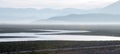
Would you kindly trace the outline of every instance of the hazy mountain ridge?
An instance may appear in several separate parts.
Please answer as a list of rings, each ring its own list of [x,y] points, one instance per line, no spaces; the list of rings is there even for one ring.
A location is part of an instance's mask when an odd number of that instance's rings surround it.
[[[104,13],[115,14],[120,14],[120,0],[119,1],[108,6],[100,10],[102,12],[100,13]]]
[[[98,13],[96,10],[96,13],[92,13],[92,12],[88,14],[73,14],[65,16],[59,16],[50,18],[47,20],[60,21],[65,21],[78,22],[119,22],[120,20],[120,1],[119,1],[115,3],[110,5],[111,6],[106,7],[102,9],[98,9]]]
[[[37,19],[37,21],[42,19],[46,19],[57,16],[63,16],[71,14],[81,14],[92,13],[90,12],[94,13],[92,12],[96,13],[96,11],[92,11],[77,9],[72,8],[62,9],[48,9],[50,8],[42,9],[36,9],[28,8],[24,9],[20,8],[0,8],[0,20],[5,21],[10,21],[23,20],[32,21],[36,21]]]
[[[110,19],[112,17],[114,16],[112,16],[113,14],[120,15],[120,1],[119,1],[115,3],[110,5],[110,6],[104,8],[98,9],[87,10],[79,9],[72,8],[60,9],[51,9],[47,8],[43,9],[39,9],[25,8],[0,8],[0,19],[3,20],[1,19],[6,20],[15,20],[13,19],[17,20],[22,19],[20,20],[24,19],[28,19],[29,21],[29,19],[36,20],[37,20],[37,21],[42,19],[46,19],[50,20],[51,19],[51,20],[57,18],[61,18],[61,19],[60,20],[64,19],[62,20],[67,20],[70,21],[68,20],[72,21],[73,19],[78,21],[80,20],[81,17],[79,18],[77,16],[79,15],[82,16],[83,19],[85,17],[86,19],[88,15],[90,19],[91,18],[96,18],[97,16],[92,17],[94,14],[99,15],[97,19],[101,16],[102,17],[103,17],[107,14],[111,15]],[[77,15],[76,17],[76,18],[71,19],[71,20],[67,18],[72,15],[72,14]],[[61,16],[62,16],[64,17],[62,19]],[[60,17],[56,17],[59,16],[60,16]],[[49,17],[50,19],[48,19]],[[76,19],[78,19],[80,19],[78,20]],[[65,18],[66,16],[66,19]]]
[[[119,22],[120,19],[120,15],[116,15],[108,14],[85,14],[79,15],[71,14],[73,15],[63,16],[53,17],[47,20],[52,20],[57,21],[55,20],[66,21],[73,21],[76,22],[74,21],[85,22],[108,22],[106,21],[113,22]]]

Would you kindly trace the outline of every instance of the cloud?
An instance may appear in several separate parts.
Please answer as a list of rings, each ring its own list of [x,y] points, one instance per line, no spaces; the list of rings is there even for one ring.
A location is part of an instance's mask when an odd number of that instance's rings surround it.
[[[53,8],[57,9],[61,8],[59,9],[64,8],[75,8],[86,9],[91,8],[89,9],[94,8],[99,8],[104,7],[108,5],[117,1],[118,0],[0,0],[0,7],[15,8],[38,8],[36,9],[45,8]]]

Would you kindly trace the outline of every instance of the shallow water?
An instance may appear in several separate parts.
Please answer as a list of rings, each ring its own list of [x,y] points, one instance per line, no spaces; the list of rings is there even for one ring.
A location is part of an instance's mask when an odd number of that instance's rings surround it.
[[[120,37],[107,36],[103,35],[46,35],[44,34],[49,34],[64,33],[77,33],[75,32],[86,33],[91,31],[74,31],[60,30],[48,30],[51,31],[55,31],[53,32],[39,32],[35,33],[37,32],[33,32],[29,33],[31,32],[27,33],[22,33],[24,32],[18,33],[0,33],[0,36],[3,37],[9,37],[7,38],[0,38],[0,42],[5,42],[20,41],[29,41],[44,40],[60,40],[75,41],[99,41],[114,40],[120,40]],[[8,38],[10,37],[15,37],[13,38]],[[23,38],[20,38],[21,37]]]

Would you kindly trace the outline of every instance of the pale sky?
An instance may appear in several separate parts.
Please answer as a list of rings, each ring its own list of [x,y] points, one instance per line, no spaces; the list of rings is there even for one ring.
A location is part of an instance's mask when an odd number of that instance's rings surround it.
[[[45,8],[53,8],[57,9],[68,8],[72,8],[85,9],[100,8],[107,6],[119,0],[0,0],[0,7],[9,8],[34,8],[38,9]]]

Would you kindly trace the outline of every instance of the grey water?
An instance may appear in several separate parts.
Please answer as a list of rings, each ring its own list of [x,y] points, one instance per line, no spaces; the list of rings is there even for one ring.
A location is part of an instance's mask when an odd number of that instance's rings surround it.
[[[76,33],[77,32],[82,33],[86,33],[91,31],[60,31],[62,30],[55,32],[40,32],[34,33],[36,32],[32,33],[24,33],[26,32],[22,33],[2,33],[1,32],[0,37],[4,37],[2,38],[0,38],[0,42],[6,42],[21,41],[36,41],[40,40],[38,41],[45,40],[59,40],[74,41],[94,41],[109,40],[120,40],[120,37],[107,36],[103,35],[105,36],[101,35],[71,35],[67,34],[69,35],[65,34],[66,35],[62,34],[64,35],[58,35],[55,33]],[[55,34],[57,35],[54,35]]]
[[[114,40],[120,40],[120,36],[119,38],[120,35],[119,30],[120,32],[119,25],[106,25],[108,26],[104,25],[66,25],[68,26],[64,25],[1,25],[0,28],[0,42],[7,42],[22,41],[39,41],[54,40],[60,40],[64,41],[62,40],[69,41],[99,41]]]

